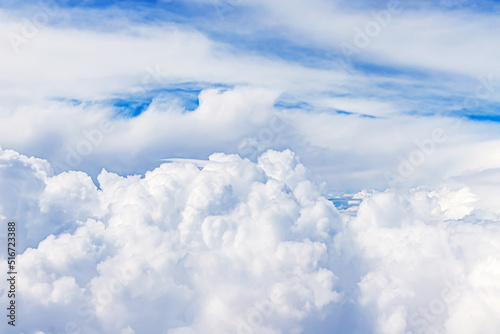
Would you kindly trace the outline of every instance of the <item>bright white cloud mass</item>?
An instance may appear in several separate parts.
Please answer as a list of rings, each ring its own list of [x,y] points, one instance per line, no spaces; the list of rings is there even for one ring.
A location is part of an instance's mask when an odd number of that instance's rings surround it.
[[[494,1],[355,1],[330,0],[296,1],[196,0],[138,1],[0,0],[0,245],[2,333],[45,334],[301,334],[345,333],[352,334],[471,334],[500,333],[500,94],[499,3]],[[15,275],[9,265],[10,222],[16,222]]]

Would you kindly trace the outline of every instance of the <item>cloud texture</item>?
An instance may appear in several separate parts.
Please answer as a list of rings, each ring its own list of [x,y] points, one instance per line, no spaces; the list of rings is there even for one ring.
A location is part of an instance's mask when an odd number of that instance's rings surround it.
[[[292,151],[267,151],[254,163],[237,155],[213,154],[207,162],[168,162],[145,174],[122,177],[104,170],[98,175],[98,186],[83,172],[67,172],[55,176],[47,161],[27,157],[10,150],[0,152],[1,218],[15,217],[22,229],[18,232],[21,243],[18,260],[20,298],[19,332],[30,333],[299,333],[476,333],[495,332],[500,325],[498,240],[500,236],[499,210],[480,209],[482,198],[461,183],[443,185],[435,189],[414,189],[404,192],[393,190],[360,195],[362,202],[354,213],[339,211],[324,196]],[[0,299],[7,299],[4,289]]]

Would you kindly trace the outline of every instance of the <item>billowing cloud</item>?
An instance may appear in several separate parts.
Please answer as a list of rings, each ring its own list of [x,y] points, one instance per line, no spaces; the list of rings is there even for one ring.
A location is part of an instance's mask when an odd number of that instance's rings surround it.
[[[143,176],[122,177],[104,170],[98,177],[99,190],[85,173],[69,172],[54,176],[48,164],[41,160],[29,159],[12,151],[2,151],[2,168],[4,173],[25,172],[7,177],[19,187],[31,183],[39,185],[20,192],[4,192],[19,203],[30,197],[31,215],[16,217],[19,225],[26,223],[26,231],[19,231],[18,239],[25,248],[19,258],[20,288],[20,317],[31,320],[18,322],[19,329],[31,333],[37,330],[47,333],[79,330],[85,333],[121,332],[130,327],[135,333],[254,332],[277,333],[282,330],[297,331],[301,320],[314,314],[320,314],[327,304],[340,302],[341,296],[336,290],[337,275],[328,267],[329,250],[334,235],[342,228],[341,219],[333,204],[320,195],[315,186],[307,177],[305,169],[291,151],[264,153],[256,164],[233,155],[213,154],[202,169],[191,163],[166,163]],[[2,208],[2,217],[15,217],[14,213]]]
[[[28,333],[307,333],[320,333],[349,329],[353,333],[425,333],[445,331],[451,333],[480,333],[498,328],[498,293],[498,239],[500,231],[497,220],[483,219],[482,196],[463,184],[446,184],[434,189],[417,188],[406,192],[393,190],[361,194],[362,201],[357,210],[339,212],[311,180],[308,172],[292,151],[266,151],[255,163],[236,155],[212,154],[208,160],[165,163],[144,175],[121,176],[103,170],[98,177],[98,187],[83,172],[66,172],[55,176],[47,162],[5,150],[1,152],[2,194],[30,214],[23,215],[5,200],[0,212],[3,219],[16,219],[20,227],[19,272],[19,330]],[[353,321],[371,318],[362,325],[336,320],[340,316]],[[313,328],[310,320],[314,318],[318,319]]]

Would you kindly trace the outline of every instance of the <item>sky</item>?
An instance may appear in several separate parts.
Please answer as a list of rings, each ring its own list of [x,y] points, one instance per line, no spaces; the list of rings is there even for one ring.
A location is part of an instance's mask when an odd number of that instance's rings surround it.
[[[89,333],[241,334],[316,333],[494,333],[500,331],[500,260],[498,256],[500,160],[500,1],[441,0],[437,1],[248,0],[78,1],[55,0],[25,1],[0,0],[0,198],[1,244],[7,243],[7,222],[17,222],[19,276],[17,326],[0,323],[1,332],[30,334]],[[1,305],[9,303],[8,285],[0,286]],[[7,268],[7,253],[0,253],[1,264]]]

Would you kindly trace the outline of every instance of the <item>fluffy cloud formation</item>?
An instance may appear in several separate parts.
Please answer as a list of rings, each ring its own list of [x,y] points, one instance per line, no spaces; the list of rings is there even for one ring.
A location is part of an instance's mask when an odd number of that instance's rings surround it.
[[[320,314],[326,305],[340,301],[340,295],[335,289],[337,277],[327,264],[333,237],[341,227],[341,220],[333,204],[320,195],[293,153],[270,151],[261,156],[257,164],[234,155],[214,154],[202,169],[191,163],[166,163],[143,176],[122,177],[104,170],[98,177],[99,190],[85,173],[71,172],[54,175],[46,162],[20,155],[12,151],[1,151],[2,179],[2,194],[26,209],[29,214],[22,215],[5,201],[0,215],[17,220],[19,226],[27,225],[17,236],[26,250],[18,258],[20,276],[19,319],[18,328],[27,333],[201,333],[258,333],[300,332],[300,321],[313,314]]]
[[[339,331],[354,333],[481,333],[497,331],[500,325],[499,245],[497,241],[500,236],[499,212],[484,204],[484,194],[457,182],[430,189],[421,188],[357,194],[363,200],[356,211],[339,211],[322,194],[292,151],[266,151],[255,163],[236,155],[212,154],[209,160],[165,163],[144,175],[120,176],[103,170],[98,177],[98,187],[83,172],[68,172],[55,175],[47,161],[27,157],[5,149],[0,154],[1,220],[16,219],[19,227],[19,316],[18,329],[24,333],[160,333],[175,334],[210,333],[328,333]],[[5,302],[7,297],[4,289],[0,300]]]
[[[355,234],[354,241],[372,269],[360,280],[360,303],[376,314],[373,328],[375,333],[480,333],[497,331],[500,325],[498,318],[500,307],[498,300],[500,285],[492,282],[498,282],[498,243],[493,241],[499,237],[500,227],[498,221],[479,220],[474,213],[474,196],[468,188],[455,188],[443,187],[436,191],[429,192],[421,189],[415,189],[405,195],[390,191],[377,194],[366,200],[360,205],[357,216],[352,220],[351,229]]]

